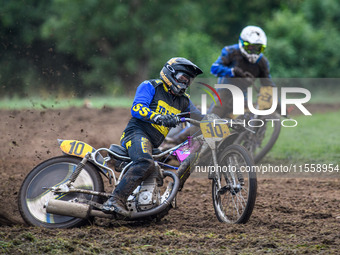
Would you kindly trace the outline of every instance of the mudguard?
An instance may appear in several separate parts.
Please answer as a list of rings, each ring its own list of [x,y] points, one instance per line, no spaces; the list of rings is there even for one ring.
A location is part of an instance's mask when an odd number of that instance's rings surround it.
[[[75,140],[67,140],[57,139],[59,144],[60,148],[64,154],[66,154],[82,158],[86,157],[85,156],[88,152],[92,153],[96,151],[96,149],[89,145],[84,142]],[[107,165],[103,157],[100,153],[97,153],[96,158],[97,162],[101,163],[104,167]],[[107,170],[103,168],[100,168],[101,172],[103,172],[107,177]]]
[[[217,151],[221,151],[228,146],[234,143],[234,142],[238,136],[240,134],[236,133],[232,133],[234,134],[231,134],[225,139],[218,144]]]
[[[92,153],[96,150],[93,147],[83,142],[75,140],[64,140],[58,139],[58,142],[63,153],[74,156],[84,158],[85,156],[88,152]]]

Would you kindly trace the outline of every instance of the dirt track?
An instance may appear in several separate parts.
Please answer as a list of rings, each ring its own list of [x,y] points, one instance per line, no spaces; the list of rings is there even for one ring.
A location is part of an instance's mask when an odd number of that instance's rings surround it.
[[[261,254],[265,253],[286,254],[338,254],[340,247],[340,183],[339,179],[285,179],[281,178],[259,179],[258,188],[258,197],[254,212],[248,225],[226,225],[218,222],[213,210],[211,195],[211,184],[204,178],[191,178],[178,198],[179,208],[171,211],[167,217],[158,223],[126,223],[99,219],[91,226],[75,229],[55,231],[25,226],[17,208],[17,196],[20,185],[27,173],[38,163],[50,157],[61,155],[55,139],[59,138],[83,140],[96,148],[105,147],[118,142],[122,131],[129,118],[129,110],[104,108],[100,110],[82,108],[78,109],[73,108],[64,110],[48,110],[0,111],[1,120],[0,127],[0,141],[2,145],[0,152],[0,254],[114,254],[127,253],[142,254],[146,253],[211,254]],[[319,107],[321,111],[327,108]]]

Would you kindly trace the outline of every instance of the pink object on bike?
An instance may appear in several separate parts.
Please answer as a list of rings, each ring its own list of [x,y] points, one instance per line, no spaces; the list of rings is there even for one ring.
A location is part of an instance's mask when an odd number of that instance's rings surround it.
[[[174,154],[180,162],[183,162],[190,154],[190,150],[189,146],[186,145],[186,146],[180,148],[175,151]]]

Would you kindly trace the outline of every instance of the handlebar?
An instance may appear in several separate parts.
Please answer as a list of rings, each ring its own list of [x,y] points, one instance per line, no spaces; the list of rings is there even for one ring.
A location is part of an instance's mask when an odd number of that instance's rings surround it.
[[[235,129],[236,131],[239,130],[239,131],[243,130],[247,130],[253,133],[255,133],[254,131],[250,129],[243,126],[243,123],[237,121],[237,120],[229,119],[232,121],[232,125],[229,124],[229,122],[224,123],[228,125],[228,127]],[[200,121],[190,118],[181,117],[180,119],[179,117],[180,122],[188,122],[196,126],[198,126],[202,123],[209,122],[214,122],[212,121],[206,120]],[[229,121],[228,119],[227,121]]]
[[[188,122],[194,125],[200,125],[201,122],[202,124],[202,121],[199,121],[194,119],[182,117],[181,119],[180,117],[180,122]]]

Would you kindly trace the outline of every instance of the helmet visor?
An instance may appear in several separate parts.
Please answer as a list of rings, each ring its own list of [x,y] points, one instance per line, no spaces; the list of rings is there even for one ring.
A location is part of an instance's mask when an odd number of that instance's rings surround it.
[[[189,87],[192,82],[194,78],[191,77],[187,74],[182,72],[178,72],[175,76],[175,78],[178,82],[183,84],[187,87]]]
[[[247,53],[252,54],[259,54],[263,52],[265,50],[266,46],[267,45],[259,44],[252,44],[248,42],[244,41],[243,42],[243,47]]]

